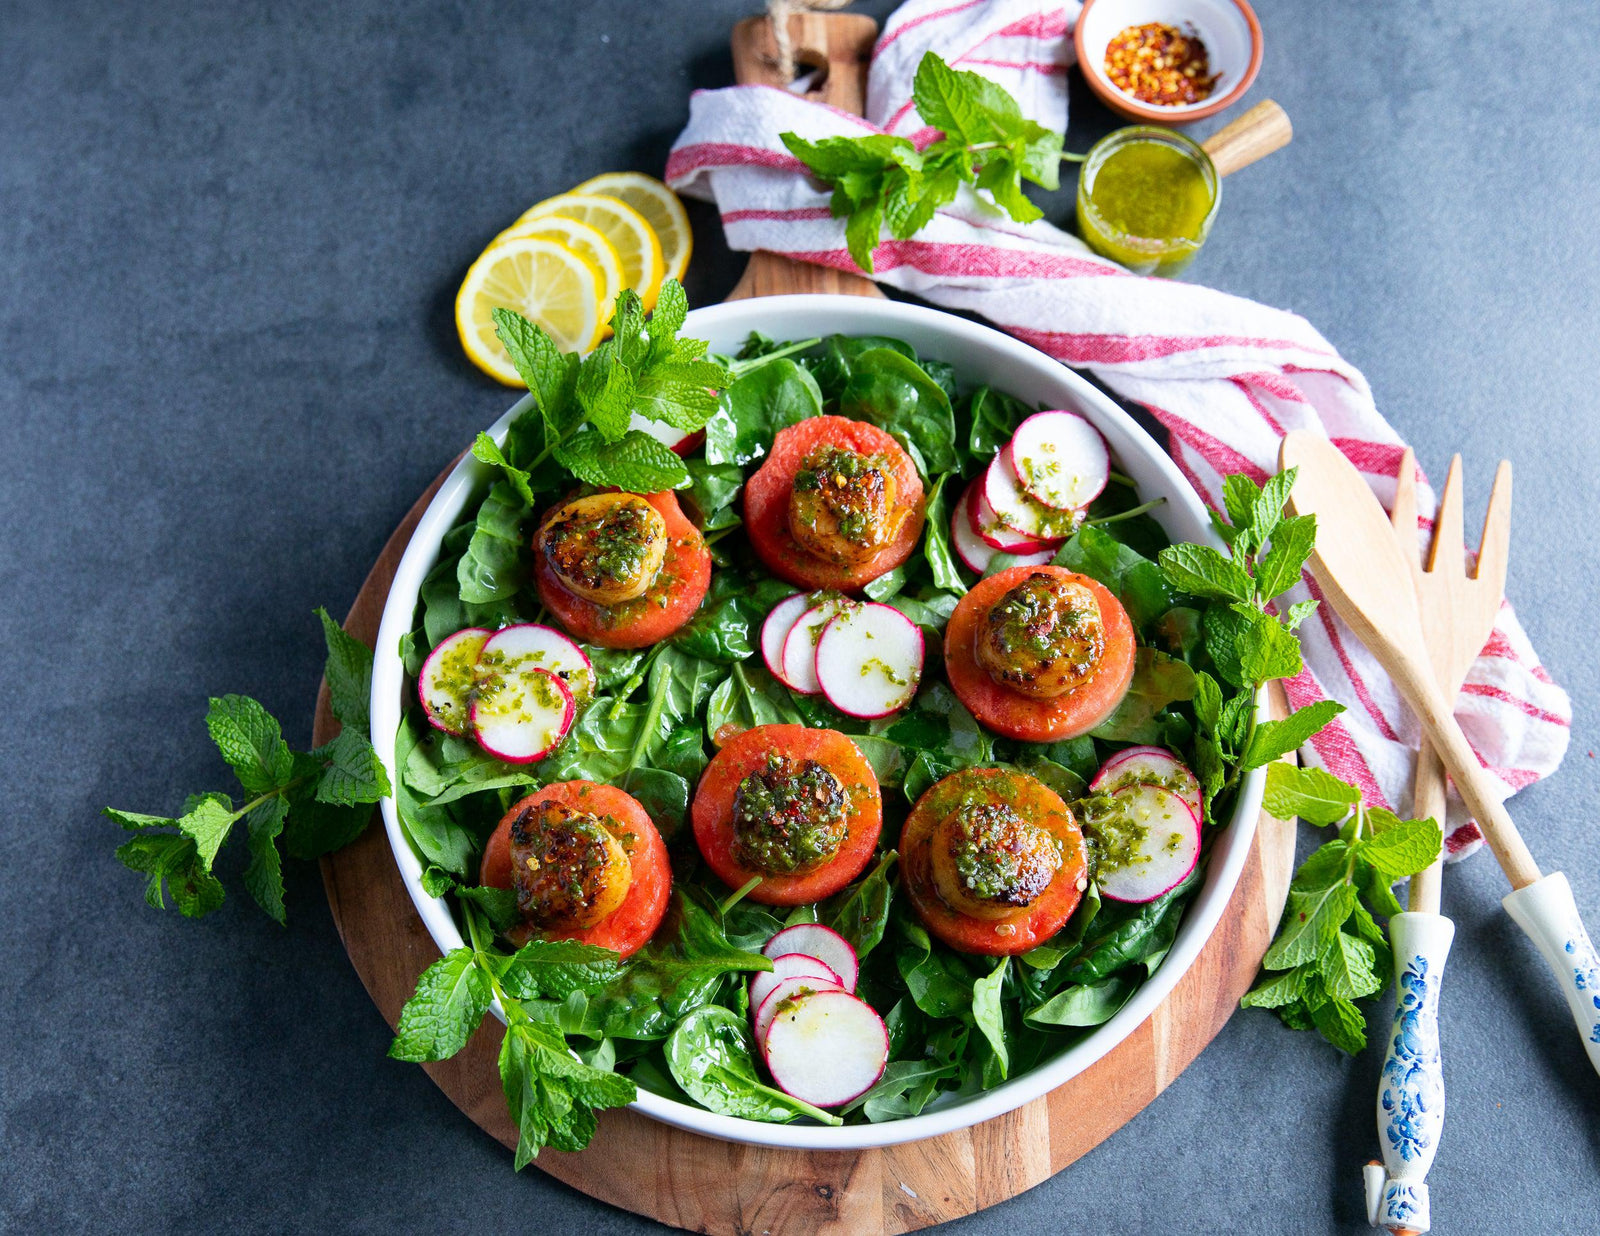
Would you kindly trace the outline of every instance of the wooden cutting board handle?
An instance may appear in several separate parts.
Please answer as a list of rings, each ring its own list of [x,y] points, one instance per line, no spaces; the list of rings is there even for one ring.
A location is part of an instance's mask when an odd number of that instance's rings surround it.
[[[874,19],[858,14],[804,12],[790,17],[789,30],[796,61],[803,71],[819,74],[805,97],[857,115],[864,114],[867,69],[878,28]],[[828,293],[883,297],[876,284],[860,275],[800,262],[767,251],[756,251],[728,300],[791,293]],[[779,72],[777,50],[770,18],[764,16],[745,19],[735,26],[731,42],[736,81],[741,85],[757,84],[786,88],[790,85]]]

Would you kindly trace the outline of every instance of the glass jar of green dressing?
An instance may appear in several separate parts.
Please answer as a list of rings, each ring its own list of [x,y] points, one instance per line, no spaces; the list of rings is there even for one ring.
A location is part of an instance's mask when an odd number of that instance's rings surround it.
[[[1094,251],[1123,265],[1135,274],[1175,275],[1186,268],[1207,238],[1220,202],[1221,180],[1210,157],[1197,143],[1177,132],[1155,126],[1134,126],[1115,131],[1098,141],[1087,154],[1080,170],[1076,210],[1079,233]]]

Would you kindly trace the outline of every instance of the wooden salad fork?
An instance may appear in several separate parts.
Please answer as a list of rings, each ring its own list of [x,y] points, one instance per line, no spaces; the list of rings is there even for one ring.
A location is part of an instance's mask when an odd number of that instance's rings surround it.
[[[1438,1017],[1440,983],[1454,934],[1453,921],[1439,913],[1443,849],[1432,864],[1410,880],[1409,911],[1392,917],[1389,926],[1395,961],[1396,1006],[1378,1086],[1377,1121],[1384,1163],[1367,1166],[1365,1178],[1369,1222],[1400,1236],[1427,1231],[1426,1176],[1437,1151],[1445,1110]],[[1424,555],[1418,548],[1415,455],[1407,448],[1400,464],[1391,518],[1394,536],[1410,571],[1436,683],[1446,699],[1454,700],[1491,632],[1503,598],[1509,548],[1512,478],[1510,463],[1501,461],[1491,493],[1474,571],[1468,575],[1463,544],[1463,487],[1460,455],[1453,458],[1441,496],[1430,547]],[[1412,816],[1446,822],[1446,775],[1432,744],[1424,738],[1419,749]]]
[[[1289,502],[1297,514],[1315,514],[1319,527],[1310,565],[1331,605],[1381,663],[1414,713],[1514,888],[1502,904],[1539,949],[1559,980],[1593,1066],[1600,1072],[1600,960],[1581,922],[1569,883],[1561,872],[1543,875],[1499,797],[1497,784],[1484,770],[1452,715],[1452,702],[1440,686],[1426,641],[1410,552],[1403,552],[1386,513],[1360,473],[1325,436],[1299,429],[1287,435],[1280,447],[1280,465],[1299,469]],[[1402,1180],[1386,1184],[1379,1218],[1391,1227],[1417,1232],[1428,1230],[1426,1186]],[[1410,961],[1396,944],[1395,956],[1402,997],[1418,1007],[1437,1004],[1438,972],[1406,974]],[[1436,538],[1435,547],[1460,555],[1459,522],[1452,541]],[[1402,1119],[1399,1133],[1410,1131]]]

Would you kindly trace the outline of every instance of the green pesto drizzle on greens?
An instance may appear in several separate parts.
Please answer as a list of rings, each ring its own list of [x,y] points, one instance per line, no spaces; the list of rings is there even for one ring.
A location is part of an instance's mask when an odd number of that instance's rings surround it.
[[[1051,1057],[1112,1016],[1167,954],[1207,859],[1178,887],[1142,906],[1103,901],[1093,883],[1059,935],[1017,958],[971,958],[932,940],[900,894],[893,843],[909,806],[941,776],[975,765],[1027,772],[1076,802],[1106,756],[1130,743],[1161,743],[1189,763],[1201,782],[1209,833],[1230,817],[1245,772],[1269,764],[1267,809],[1325,825],[1351,818],[1298,872],[1265,981],[1244,1000],[1356,1051],[1365,1020],[1355,1002],[1379,990],[1388,960],[1379,918],[1398,911],[1389,883],[1424,866],[1438,846],[1438,827],[1359,807],[1355,790],[1323,772],[1272,763],[1303,744],[1340,710],[1324,702],[1271,722],[1256,715],[1260,687],[1301,670],[1296,628],[1313,603],[1274,613],[1273,598],[1298,581],[1315,525],[1282,512],[1294,476],[1226,479],[1226,514],[1213,517],[1223,547],[1171,545],[1125,478],[1114,478],[1054,562],[1101,581],[1127,608],[1141,641],[1134,684],[1122,706],[1091,734],[1056,744],[1019,743],[983,731],[947,687],[933,656],[913,704],[897,716],[861,722],[777,684],[756,656],[759,622],[792,588],[762,571],[741,534],[738,493],[778,428],[830,411],[871,421],[896,436],[926,477],[929,511],[921,552],[865,591],[916,621],[934,646],[972,575],[954,563],[948,544],[949,507],[1033,408],[988,386],[959,393],[952,372],[895,339],[834,337],[783,344],[755,334],[731,361],[677,336],[686,305],[672,282],[648,322],[628,294],[619,300],[614,339],[580,362],[515,314],[497,314],[499,331],[534,398],[500,445],[481,435],[473,452],[500,474],[444,543],[400,652],[413,675],[431,647],[457,630],[541,618],[528,573],[528,516],[580,482],[636,490],[678,488],[718,567],[701,611],[672,638],[644,651],[592,649],[593,691],[561,746],[541,763],[511,767],[407,712],[395,737],[397,812],[430,894],[449,897],[467,942],[428,968],[404,1012],[390,1054],[402,1060],[440,1060],[460,1050],[496,999],[508,1023],[499,1063],[507,1104],[519,1128],[518,1168],[546,1145],[577,1150],[593,1136],[595,1109],[631,1102],[638,1087],[753,1119],[823,1118],[759,1082],[743,1032],[749,972],[771,968],[759,949],[787,923],[821,921],[847,937],[863,962],[857,991],[884,1015],[892,1051],[882,1080],[836,1115],[849,1123],[915,1116],[942,1091],[986,1089]],[[327,747],[295,754],[259,703],[234,695],[213,701],[207,724],[244,794],[194,796],[175,819],[107,810],[133,836],[117,855],[147,878],[147,899],[196,917],[220,906],[224,891],[211,866],[234,823],[247,824],[247,890],[282,922],[280,850],[310,858],[353,840],[390,786],[365,736],[371,655],[324,616],[333,710],[346,729]],[[862,878],[824,903],[783,911],[754,903],[708,876],[684,824],[693,787],[721,734],[779,721],[847,732],[872,764],[885,794],[881,853]],[[632,957],[570,942],[505,943],[516,917],[515,892],[476,884],[483,843],[509,805],[538,785],[581,778],[619,786],[642,802],[666,838],[676,868],[671,910],[657,935]],[[627,425],[630,411],[708,435],[705,459],[684,460]]]

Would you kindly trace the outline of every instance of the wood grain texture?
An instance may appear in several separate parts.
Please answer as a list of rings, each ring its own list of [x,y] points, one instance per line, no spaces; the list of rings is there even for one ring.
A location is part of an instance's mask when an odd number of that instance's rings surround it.
[[[1238,885],[1214,934],[1168,1000],[1100,1062],[1043,1098],[973,1129],[901,1146],[858,1152],[797,1152],[731,1144],[676,1130],[627,1109],[603,1111],[591,1148],[574,1155],[545,1150],[534,1166],[602,1201],[679,1228],[733,1236],[853,1236],[909,1232],[975,1213],[1039,1184],[1114,1133],[1165,1089],[1214,1037],[1253,981],[1283,908],[1294,851],[1294,827],[1263,817]],[[341,938],[367,990],[391,1027],[420,974],[439,954],[406,893],[381,824],[323,862],[324,883]],[[469,1119],[510,1148],[517,1140],[500,1091],[496,1061],[503,1028],[491,1017],[455,1058],[423,1067]],[[859,112],[860,94],[844,95],[846,78],[858,82],[877,27],[868,18],[808,14],[795,18],[795,44],[802,64],[828,63],[823,99]],[[882,295],[869,280],[759,252],[732,297],[805,291]],[[397,564],[443,473],[396,529],[372,569],[346,620],[346,630],[371,645]],[[741,82],[770,74],[771,33],[764,18],[738,26],[733,44]],[[314,737],[324,743],[337,731],[324,688],[319,695]]]

